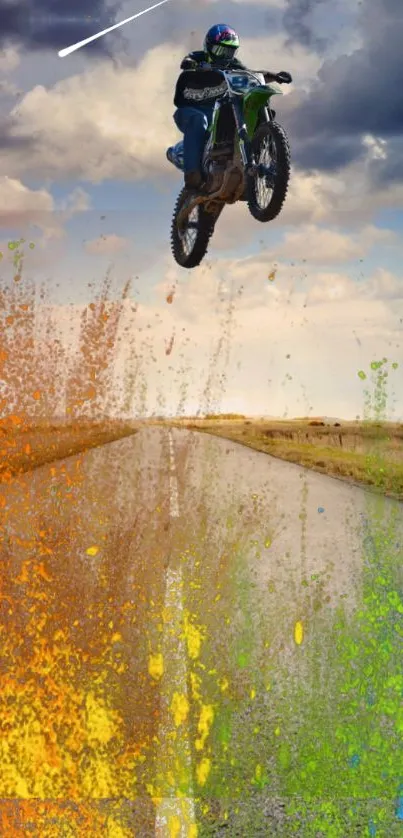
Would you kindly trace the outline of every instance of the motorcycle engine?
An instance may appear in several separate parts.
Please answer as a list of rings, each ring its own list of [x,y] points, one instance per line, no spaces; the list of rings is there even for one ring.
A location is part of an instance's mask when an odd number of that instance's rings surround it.
[[[220,189],[222,184],[225,172],[233,154],[233,144],[226,142],[220,142],[216,148],[210,153],[207,165],[207,187],[209,193]]]
[[[207,189],[208,193],[218,191],[221,187],[223,181],[224,175],[227,166],[227,162],[225,159],[217,160],[218,159],[209,161],[208,169],[207,184]]]

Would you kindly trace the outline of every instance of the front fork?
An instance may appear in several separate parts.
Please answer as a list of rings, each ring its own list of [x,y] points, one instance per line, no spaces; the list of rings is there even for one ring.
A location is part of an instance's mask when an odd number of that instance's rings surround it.
[[[268,175],[269,171],[266,166],[257,163],[254,155],[252,151],[252,147],[244,119],[243,110],[240,106],[237,100],[233,100],[232,104],[234,115],[238,136],[240,152],[246,175],[263,177]],[[265,107],[265,116],[267,121],[270,121],[269,111]]]
[[[249,171],[255,167],[255,163],[254,156],[252,152],[251,144],[244,119],[243,110],[236,99],[232,101],[232,105],[237,132],[241,157],[245,171],[248,175],[253,172]]]

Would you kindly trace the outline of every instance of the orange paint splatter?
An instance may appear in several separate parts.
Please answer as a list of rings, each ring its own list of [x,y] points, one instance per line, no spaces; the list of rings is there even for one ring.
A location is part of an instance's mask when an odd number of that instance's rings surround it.
[[[173,348],[175,337],[174,333],[168,343],[166,341],[166,345],[165,352],[166,356],[169,356],[171,353]]]
[[[168,304],[172,304],[174,299],[176,289],[175,285],[168,293],[166,297],[166,301]]]

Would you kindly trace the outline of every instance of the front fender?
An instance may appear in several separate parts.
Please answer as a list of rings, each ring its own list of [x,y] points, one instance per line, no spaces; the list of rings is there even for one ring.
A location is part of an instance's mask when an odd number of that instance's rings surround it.
[[[249,137],[252,137],[254,133],[258,119],[259,111],[267,105],[273,95],[282,95],[282,91],[278,88],[271,85],[259,85],[250,90],[244,97],[244,111],[245,121]]]

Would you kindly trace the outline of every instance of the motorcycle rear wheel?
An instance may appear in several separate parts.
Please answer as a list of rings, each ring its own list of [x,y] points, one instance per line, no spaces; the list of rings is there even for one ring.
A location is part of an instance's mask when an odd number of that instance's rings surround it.
[[[273,177],[273,187],[267,186],[267,176],[250,175],[247,179],[247,200],[250,213],[257,221],[266,222],[272,220],[279,215],[286,197],[289,183],[291,166],[289,145],[287,136],[284,130],[278,123],[271,121],[259,126],[251,142],[252,151],[257,162],[267,166],[267,161],[261,159],[264,152],[268,151],[275,168],[275,173]],[[270,194],[266,200],[261,198],[260,186],[264,186]]]
[[[197,205],[190,214],[183,229],[179,231],[177,220],[179,213],[188,197],[188,191],[184,187],[178,197],[174,211],[171,228],[171,248],[175,261],[182,267],[190,269],[196,267],[200,264],[207,252],[210,239],[214,231],[216,221],[221,212],[222,207],[216,213],[207,213],[201,204]]]

